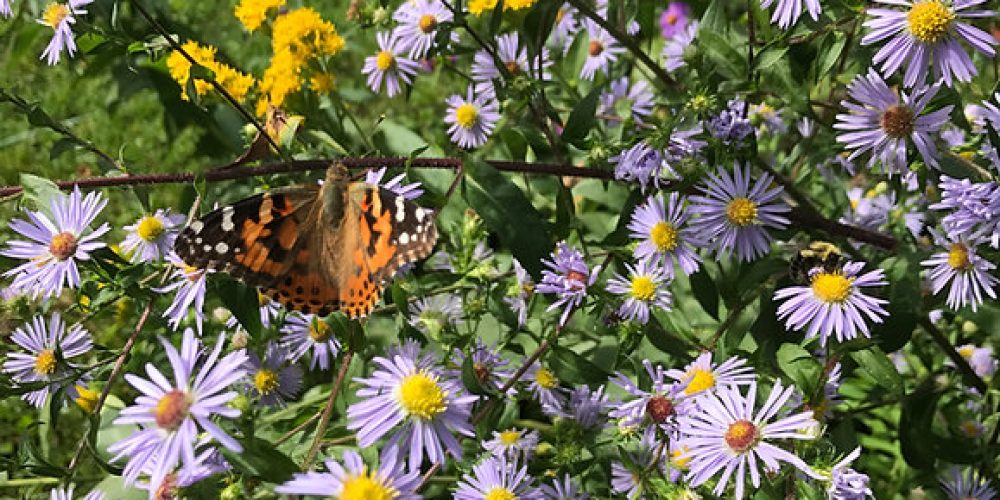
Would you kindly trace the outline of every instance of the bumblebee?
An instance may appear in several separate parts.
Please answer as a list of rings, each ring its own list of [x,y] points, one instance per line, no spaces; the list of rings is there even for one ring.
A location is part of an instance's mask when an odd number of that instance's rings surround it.
[[[834,272],[840,269],[846,260],[841,251],[836,245],[823,241],[813,241],[807,246],[798,250],[790,263],[789,276],[798,283],[807,285],[810,281],[810,271],[816,268],[821,268],[827,272]]]

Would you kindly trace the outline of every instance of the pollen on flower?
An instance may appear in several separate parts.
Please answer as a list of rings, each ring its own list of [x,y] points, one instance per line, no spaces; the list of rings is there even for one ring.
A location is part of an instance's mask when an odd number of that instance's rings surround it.
[[[65,4],[53,2],[48,5],[43,12],[42,19],[45,24],[54,29],[67,17],[70,15],[70,8]]]
[[[726,216],[730,223],[736,226],[747,226],[753,224],[758,215],[756,203],[745,197],[738,197],[729,202],[726,208]]]
[[[428,34],[432,33],[435,29],[438,23],[437,18],[433,15],[429,14],[425,14],[419,19],[418,24],[419,28],[423,33]]]
[[[757,428],[752,422],[745,420],[739,420],[729,425],[724,437],[726,443],[729,448],[738,453],[744,452],[755,446],[758,436],[758,432]]]
[[[264,368],[260,368],[254,376],[254,384],[257,391],[262,395],[266,395],[275,391],[279,385],[279,380],[278,373],[272,370]]]
[[[880,125],[887,135],[894,138],[904,138],[913,133],[914,127],[914,115],[912,110],[906,106],[898,105],[892,105],[885,110],[880,118]]]
[[[385,71],[393,67],[395,63],[395,59],[393,54],[391,52],[383,50],[378,53],[376,57],[376,65],[380,70]]]
[[[399,385],[397,397],[404,410],[409,414],[425,420],[430,420],[447,409],[446,394],[437,383],[437,377],[422,370],[418,372],[403,378]]]
[[[952,11],[939,0],[926,0],[914,3],[907,15],[907,21],[910,33],[921,42],[929,44],[934,44],[946,36],[956,16]]]
[[[332,335],[329,325],[324,321],[314,317],[310,322],[309,327],[309,337],[316,343],[326,342]]]
[[[656,284],[649,276],[641,275],[632,278],[631,283],[631,288],[630,292],[631,296],[637,300],[644,301],[651,301],[656,295]]]
[[[475,105],[468,103],[464,103],[456,108],[455,115],[456,123],[463,128],[470,129],[478,123],[478,111]]]
[[[715,379],[714,375],[710,370],[706,370],[699,368],[695,368],[686,375],[690,380],[685,390],[685,394],[690,395],[698,393],[715,386]]]
[[[948,253],[948,263],[951,268],[958,270],[965,270],[969,268],[970,264],[968,248],[962,243],[953,243]]]
[[[165,394],[157,403],[154,410],[154,414],[155,420],[158,426],[169,431],[174,431],[180,426],[188,415],[188,411],[191,404],[187,394],[181,390],[175,389]]]
[[[975,347],[971,345],[967,345],[958,348],[957,351],[961,356],[967,360],[971,358],[975,351]]]
[[[650,236],[657,249],[662,252],[669,252],[676,248],[678,241],[678,231],[674,226],[664,221],[658,221],[652,228],[650,232]]]
[[[164,233],[165,228],[161,220],[154,216],[145,216],[140,220],[136,231],[138,236],[143,240],[149,242],[155,241],[157,239]]]
[[[364,468],[361,474],[356,476],[350,476],[344,480],[341,492],[338,497],[341,500],[391,500],[397,497],[399,492],[394,488],[386,485],[374,476],[370,476]]]
[[[57,362],[55,354],[52,349],[46,349],[39,352],[35,360],[34,367],[35,373],[42,376],[48,376],[55,372]]]
[[[500,433],[500,439],[501,443],[509,446],[518,443],[521,438],[521,432],[514,430],[510,430]]]
[[[508,489],[503,487],[494,487],[484,496],[484,500],[517,500],[518,496],[516,495]]]
[[[687,465],[690,461],[691,457],[688,453],[689,449],[685,446],[681,446],[671,452],[671,462],[679,468],[685,469]]]
[[[848,278],[839,273],[834,273],[820,272],[812,276],[811,287],[816,297],[826,303],[841,303],[849,298],[853,289],[853,278]]]
[[[537,370],[535,374],[535,380],[540,386],[547,389],[551,389],[557,387],[558,381],[553,372],[543,367]]]
[[[65,260],[75,255],[78,244],[76,236],[69,232],[63,232],[53,236],[49,246],[49,251],[52,256],[59,260]]]

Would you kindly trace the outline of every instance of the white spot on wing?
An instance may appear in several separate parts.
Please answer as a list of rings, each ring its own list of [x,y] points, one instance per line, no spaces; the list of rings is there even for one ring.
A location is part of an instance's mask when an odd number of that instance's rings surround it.
[[[234,210],[232,206],[225,206],[222,211],[223,219],[221,225],[221,229],[226,232],[234,231],[235,226],[232,220]]]
[[[406,245],[409,243],[410,239],[409,233],[403,232],[398,237],[399,244]]]
[[[426,210],[422,208],[418,207],[415,211],[414,214],[418,222],[422,222],[426,215]]]
[[[395,202],[396,207],[396,211],[395,218],[398,223],[404,221],[406,213],[404,203],[404,198],[401,196],[397,196]]]
[[[204,223],[200,220],[195,220],[190,226],[191,231],[192,231],[196,234],[200,233],[204,227]]]
[[[215,251],[220,254],[224,254],[228,252],[230,250],[229,249],[228,245],[224,242],[218,242],[215,247]]]

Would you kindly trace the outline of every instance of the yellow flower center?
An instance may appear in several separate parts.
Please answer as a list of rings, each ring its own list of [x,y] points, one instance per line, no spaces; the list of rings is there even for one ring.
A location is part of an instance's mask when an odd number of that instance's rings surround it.
[[[597,57],[603,52],[604,48],[601,42],[597,40],[593,40],[589,42],[588,50],[588,54],[592,57]]]
[[[957,349],[957,351],[962,357],[969,360],[974,353],[974,347],[970,345],[964,346]]]
[[[379,52],[376,58],[376,65],[379,70],[385,71],[391,68],[395,63],[394,55],[390,52],[384,50]]]
[[[466,129],[471,129],[478,121],[478,109],[472,104],[468,103],[464,103],[455,110],[455,118],[458,125]]]
[[[826,303],[842,303],[850,296],[853,289],[853,278],[848,278],[838,273],[819,272],[812,279],[811,287],[816,297]]]
[[[757,219],[757,207],[755,203],[749,199],[744,197],[738,197],[729,202],[726,209],[726,214],[727,218],[731,224],[742,227],[752,224]]]
[[[513,75],[519,74],[521,70],[520,66],[517,61],[509,61],[505,63],[506,70]]]
[[[566,13],[566,10],[562,8],[559,8],[556,15],[555,22],[558,23],[563,19]]]
[[[666,18],[667,23],[670,25],[675,25],[679,17],[677,14],[673,13],[669,13]]]
[[[438,22],[434,15],[428,14],[424,14],[420,19],[418,23],[419,28],[423,33],[428,34],[432,33],[435,29]]]
[[[978,437],[982,432],[981,428],[977,422],[973,420],[966,420],[961,423],[959,427],[962,433],[966,436],[972,438]]]
[[[953,243],[948,253],[948,263],[953,269],[962,270],[968,269],[970,265],[968,249],[963,243]]]
[[[165,394],[158,402],[154,410],[155,421],[160,427],[169,431],[174,431],[181,425],[188,414],[191,402],[187,394],[180,390],[175,389]]]
[[[509,446],[517,444],[521,437],[521,432],[514,430],[508,430],[510,431],[505,431],[500,434],[500,440],[502,444]]]
[[[186,277],[190,282],[194,282],[201,278],[203,274],[203,270],[199,268],[193,266],[187,265],[183,265],[183,271]]]
[[[631,283],[630,294],[634,299],[642,301],[648,301],[653,299],[656,294],[656,284],[649,276],[641,275],[632,278]]]
[[[317,343],[325,342],[331,338],[330,326],[324,321],[314,317],[309,324],[309,335],[312,340]]]
[[[947,34],[956,16],[951,10],[938,0],[928,0],[914,3],[907,15],[907,20],[910,33],[921,42],[928,44],[933,44],[937,42]]]
[[[71,233],[65,232],[54,235],[49,246],[49,251],[52,256],[59,260],[65,260],[71,257],[75,254],[77,247],[77,238]]]
[[[34,370],[36,374],[43,376],[51,375],[55,371],[57,364],[56,356],[52,349],[44,349],[36,357]]]
[[[155,241],[158,238],[164,233],[165,228],[162,222],[159,218],[152,216],[144,216],[139,223],[136,232],[140,239],[149,242]]]
[[[342,489],[338,498],[341,500],[391,500],[397,497],[399,493],[396,489],[386,485],[378,478],[368,475],[364,468],[361,474],[356,476],[351,476],[344,480],[342,484]]]
[[[689,450],[685,445],[676,449],[671,452],[671,460],[678,468],[685,469],[691,458],[691,457],[688,453]]]
[[[738,420],[730,425],[725,434],[724,438],[728,446],[734,451],[740,453],[747,451],[755,445],[758,435],[757,427],[752,422],[745,420]]]
[[[690,395],[698,393],[715,386],[715,378],[713,373],[709,370],[698,368],[693,368],[687,375],[690,381],[685,390],[685,394]]]
[[[437,377],[422,370],[403,378],[398,389],[397,399],[407,413],[429,421],[447,409],[446,394],[437,383]]]
[[[266,395],[271,393],[277,389],[279,385],[279,379],[278,374],[276,371],[264,368],[260,368],[254,376],[254,386],[261,395]]]
[[[664,221],[660,221],[654,225],[650,232],[650,236],[653,242],[659,251],[664,252],[672,251],[676,248],[678,241],[678,231],[674,226]]]
[[[512,492],[508,489],[501,487],[495,487],[488,492],[484,497],[484,500],[518,500],[518,497]]]
[[[99,396],[98,392],[90,389],[82,385],[78,384],[76,386],[77,396],[74,400],[77,405],[87,413],[92,413],[96,407]]]
[[[558,381],[553,372],[543,367],[537,370],[535,374],[535,379],[538,385],[546,389],[551,389],[557,387]]]
[[[42,17],[44,23],[54,29],[66,18],[71,14],[69,7],[67,5],[53,2],[48,5],[43,12]]]
[[[906,138],[914,131],[914,116],[912,110],[906,106],[896,105],[892,105],[885,110],[880,118],[880,125],[887,135],[894,138]]]

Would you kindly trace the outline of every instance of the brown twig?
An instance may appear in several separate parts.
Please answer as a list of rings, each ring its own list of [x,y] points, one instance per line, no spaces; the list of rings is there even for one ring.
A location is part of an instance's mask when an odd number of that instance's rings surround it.
[[[94,407],[92,413],[99,419],[101,410],[107,398],[114,383],[124,366],[125,361],[134,345],[148,318],[152,310],[153,301],[150,301],[144,309],[132,333],[126,342],[114,365],[105,385]],[[76,450],[68,466],[69,472],[69,479],[71,479],[76,470],[83,452],[90,440],[85,436],[81,441]]]
[[[345,353],[335,380],[315,433],[313,443],[308,453],[302,466],[302,470],[308,470],[314,461],[321,444],[322,438],[328,426],[338,394],[342,385],[354,353],[348,349]]]

